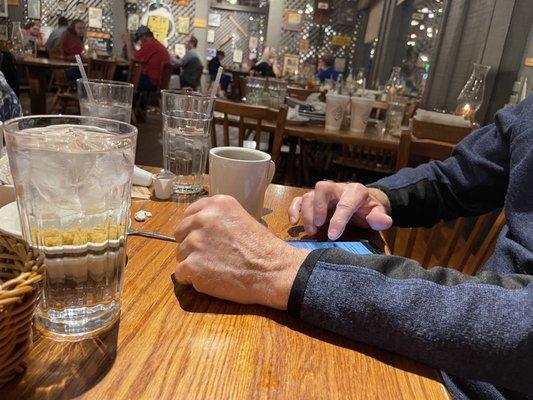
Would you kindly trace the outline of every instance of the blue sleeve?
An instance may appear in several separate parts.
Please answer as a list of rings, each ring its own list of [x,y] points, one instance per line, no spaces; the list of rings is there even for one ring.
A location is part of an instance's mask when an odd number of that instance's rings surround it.
[[[499,275],[484,271],[475,277],[467,276],[455,270],[439,267],[425,270],[414,261],[395,256],[359,256],[336,249],[312,251],[299,270],[291,292],[288,307],[290,313],[309,323],[354,339],[404,355],[455,375],[486,382],[509,389],[533,394],[533,276],[518,274]]]
[[[529,120],[522,115],[533,111],[533,95],[516,107],[503,109],[495,115],[495,123],[479,129],[468,136],[456,146],[450,158],[444,161],[433,161],[414,168],[405,168],[393,175],[380,180],[368,186],[377,188],[386,193],[391,203],[391,216],[398,226],[431,226],[442,219],[452,219],[465,216],[477,216],[502,207],[506,196],[509,180],[510,138],[514,131],[521,131],[520,122]]]

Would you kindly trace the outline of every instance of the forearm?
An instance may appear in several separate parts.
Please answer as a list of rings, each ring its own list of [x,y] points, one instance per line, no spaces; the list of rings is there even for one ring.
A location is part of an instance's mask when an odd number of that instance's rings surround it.
[[[323,252],[313,252],[299,270],[289,299],[289,311],[307,322],[352,338],[405,355],[451,373],[478,380],[488,381],[497,385],[520,391],[533,391],[533,382],[530,378],[533,360],[533,344],[530,338],[533,327],[533,317],[531,313],[533,294],[533,277],[525,275],[513,275],[499,276],[485,272],[475,277],[465,276],[457,271],[443,268],[423,269],[414,261],[392,256],[357,256],[331,249]]]

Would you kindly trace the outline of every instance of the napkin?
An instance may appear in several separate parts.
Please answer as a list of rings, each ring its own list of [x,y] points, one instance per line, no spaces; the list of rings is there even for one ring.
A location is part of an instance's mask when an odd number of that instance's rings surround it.
[[[414,118],[419,121],[427,122],[444,125],[462,127],[471,127],[471,122],[465,119],[461,116],[449,114],[445,114],[437,112],[420,109],[418,109],[415,114]]]
[[[297,106],[293,108],[292,107],[288,109],[287,118],[289,120],[297,120],[299,115],[299,106]]]
[[[7,185],[14,185],[12,175],[10,169],[9,162],[7,154],[0,158],[0,184]]]

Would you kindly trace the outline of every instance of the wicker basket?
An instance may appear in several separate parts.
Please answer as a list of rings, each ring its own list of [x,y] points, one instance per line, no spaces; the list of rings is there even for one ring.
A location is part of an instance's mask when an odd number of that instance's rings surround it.
[[[32,344],[32,324],[34,308],[39,300],[41,289],[41,283],[44,273],[44,256],[32,250],[25,241],[0,233],[0,386],[25,370],[24,360]]]

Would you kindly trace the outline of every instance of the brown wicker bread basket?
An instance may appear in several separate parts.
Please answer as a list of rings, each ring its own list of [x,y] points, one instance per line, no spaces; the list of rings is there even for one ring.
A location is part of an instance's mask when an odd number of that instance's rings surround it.
[[[25,370],[24,360],[32,344],[32,324],[34,309],[40,297],[41,289],[41,283],[44,273],[44,256],[30,248],[26,242],[11,236],[0,233],[0,386]]]

